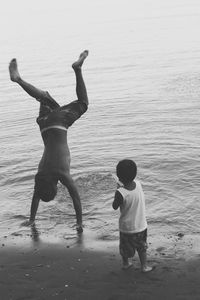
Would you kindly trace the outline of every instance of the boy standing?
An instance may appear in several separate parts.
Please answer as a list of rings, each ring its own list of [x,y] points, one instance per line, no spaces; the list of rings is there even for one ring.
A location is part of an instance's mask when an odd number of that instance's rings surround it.
[[[120,233],[120,243],[119,247],[123,262],[123,269],[127,269],[133,265],[129,260],[129,258],[132,258],[137,250],[140,259],[142,272],[147,272],[152,271],[153,268],[147,265],[147,223],[145,213],[145,199],[142,187],[139,181],[134,180],[137,174],[137,167],[134,161],[128,159],[124,159],[117,164],[116,170],[117,176],[121,184],[118,184],[113,203],[112,205],[115,210],[120,207],[119,229]]]

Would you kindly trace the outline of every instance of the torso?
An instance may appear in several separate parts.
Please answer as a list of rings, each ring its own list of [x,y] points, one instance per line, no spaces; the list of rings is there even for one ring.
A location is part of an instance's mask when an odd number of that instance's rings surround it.
[[[42,158],[39,164],[38,171],[47,172],[45,173],[53,172],[59,175],[64,173],[69,172],[70,166],[70,153],[67,142],[67,128],[65,120],[65,113],[59,110],[55,110],[46,116],[37,118],[37,122],[40,128],[42,137],[44,144],[44,150]]]
[[[143,191],[141,185],[139,181],[135,181],[135,187],[130,190],[126,189],[122,187],[117,190],[121,193],[121,194],[123,198],[123,203],[121,207],[120,208],[121,213],[120,217],[119,222],[120,231],[126,233],[133,233],[143,231],[147,226],[145,210],[145,200]]]

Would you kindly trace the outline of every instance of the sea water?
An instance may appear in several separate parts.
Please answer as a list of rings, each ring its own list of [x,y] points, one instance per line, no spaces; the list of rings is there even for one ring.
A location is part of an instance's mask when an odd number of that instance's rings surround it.
[[[114,240],[118,238],[118,213],[111,208],[116,185],[112,176],[118,161],[124,158],[134,159],[138,166],[138,178],[141,182],[146,196],[146,206],[149,229],[151,233],[169,232],[198,233],[200,224],[200,178],[199,174],[200,166],[199,154],[200,138],[199,132],[200,126],[200,4],[198,0],[140,1],[133,0],[57,1],[30,1],[21,1],[16,3],[6,2],[1,9],[0,28],[1,53],[0,60],[0,132],[1,146],[0,163],[1,171],[0,176],[1,192],[0,231],[2,236],[25,230],[20,224],[28,218],[34,182],[34,176],[43,151],[43,143],[35,120],[40,106],[18,86],[9,80],[8,63],[14,57],[18,58],[19,69],[23,79],[42,89],[47,91],[62,105],[76,99],[75,86],[75,78],[71,65],[82,50],[89,49],[90,53],[83,67],[83,73],[87,88],[90,104],[88,111],[68,131],[68,140],[72,158],[71,172],[80,192],[83,208],[84,228],[100,239]],[[71,200],[66,189],[60,185],[56,199],[49,204],[41,203],[38,211],[36,224],[39,231],[49,233],[69,239],[74,237],[75,216]]]

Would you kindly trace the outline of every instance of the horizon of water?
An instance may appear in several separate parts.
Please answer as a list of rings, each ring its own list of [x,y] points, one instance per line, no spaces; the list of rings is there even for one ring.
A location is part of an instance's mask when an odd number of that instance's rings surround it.
[[[0,14],[1,33],[0,38],[2,46],[0,59],[1,101],[0,108],[1,136],[1,196],[0,231],[2,235],[25,229],[20,227],[22,221],[28,218],[35,174],[43,149],[42,140],[35,120],[39,109],[38,104],[16,85],[9,80],[8,63],[13,57],[17,57],[20,71],[24,79],[42,89],[47,90],[62,105],[76,99],[75,88],[75,79],[71,65],[82,50],[89,49],[90,53],[83,67],[83,72],[88,92],[90,103],[88,112],[69,129],[68,136],[72,159],[72,174],[79,188],[83,206],[83,217],[86,230],[94,231],[101,237],[109,239],[118,239],[117,226],[119,212],[113,211],[111,206],[116,186],[112,177],[118,160],[128,157],[135,160],[138,166],[138,178],[142,183],[146,197],[147,218],[151,232],[174,232],[195,233],[199,232],[200,220],[199,213],[200,209],[199,200],[200,187],[199,172],[199,147],[200,143],[199,132],[200,58],[200,37],[199,33],[200,17],[200,4],[197,0],[187,1],[171,0],[166,3],[156,0],[128,1],[83,1],[60,1],[59,5],[54,1],[44,1],[37,7],[37,0],[34,5],[24,1],[11,6],[9,1],[4,5]],[[71,201],[66,190],[59,185],[59,192],[55,200],[49,204],[41,203],[37,216],[37,226],[41,232],[50,232],[71,237],[75,219]]]

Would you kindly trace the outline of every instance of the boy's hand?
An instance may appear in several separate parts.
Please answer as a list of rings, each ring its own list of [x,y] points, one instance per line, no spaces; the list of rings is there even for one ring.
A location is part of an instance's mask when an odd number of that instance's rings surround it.
[[[112,176],[116,183],[117,187],[117,188],[122,187],[123,187],[123,183],[119,181],[118,177],[114,174],[112,174]]]
[[[29,221],[25,221],[20,225],[23,226],[31,226],[35,224],[35,221],[33,220],[27,220]]]
[[[82,225],[80,225],[76,224],[76,229],[78,234],[79,234],[83,233],[83,229]]]

